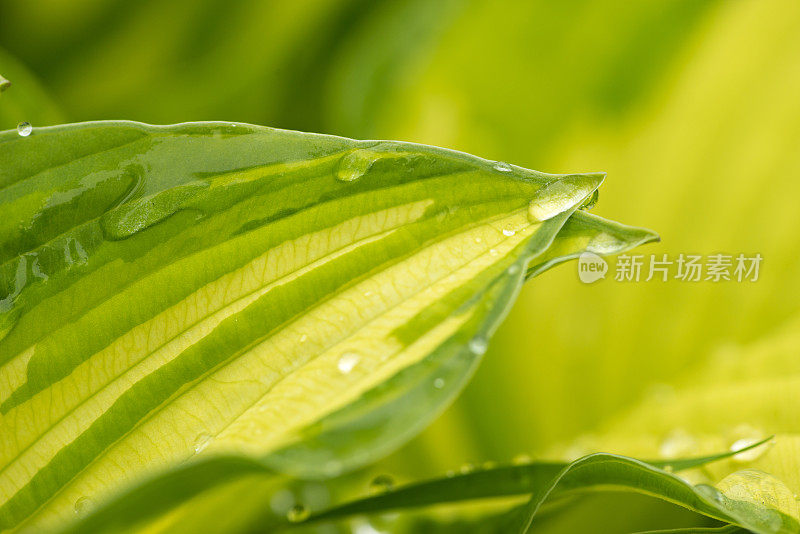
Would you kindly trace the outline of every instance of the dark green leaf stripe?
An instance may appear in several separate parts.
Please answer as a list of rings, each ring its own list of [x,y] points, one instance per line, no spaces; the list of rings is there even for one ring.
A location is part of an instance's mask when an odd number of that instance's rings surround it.
[[[30,137],[0,133],[0,267],[0,527],[36,530],[57,523],[121,485],[201,453],[233,452],[265,456],[280,468],[332,474],[371,459],[355,441],[334,447],[332,437],[372,417],[372,428],[391,428],[386,409],[410,397],[418,400],[414,420],[400,418],[393,430],[359,435],[377,451],[389,450],[414,432],[461,388],[515,295],[532,259],[555,263],[563,254],[543,256],[564,227],[569,251],[613,238],[609,253],[653,238],[652,234],[572,212],[600,185],[601,175],[549,175],[518,168],[509,169],[469,155],[414,144],[358,141],[244,125],[215,123],[155,127],[134,123],[106,122],[36,129]]]

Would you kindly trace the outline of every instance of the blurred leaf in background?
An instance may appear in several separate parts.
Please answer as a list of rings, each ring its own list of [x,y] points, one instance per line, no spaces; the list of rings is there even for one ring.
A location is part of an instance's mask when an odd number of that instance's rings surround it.
[[[692,400],[682,387],[674,391],[688,403],[661,427],[633,426],[616,440],[607,436],[628,413],[651,414],[652,390],[664,391],[701,369],[713,369],[712,356],[725,348],[732,354],[779,329],[797,314],[800,289],[800,212],[793,203],[800,193],[800,5],[796,0],[679,0],[658,2],[465,0],[238,2],[173,0],[130,3],[115,0],[20,2],[0,0],[0,46],[37,77],[64,115],[41,115],[40,121],[122,118],[164,123],[188,120],[227,119],[365,138],[392,138],[447,146],[550,172],[603,170],[609,173],[599,211],[659,230],[663,243],[646,251],[655,254],[762,254],[762,275],[756,283],[657,281],[624,284],[607,279],[589,287],[569,267],[549,273],[525,289],[465,395],[414,443],[375,468],[411,478],[443,472],[465,461],[502,460],[521,452],[559,454],[597,446],[626,448],[623,452],[650,451],[692,415]],[[651,514],[616,516],[611,531],[645,525]],[[576,514],[547,523],[555,531],[590,527]],[[694,389],[726,378],[705,370],[694,377]],[[584,513],[613,515],[614,505],[587,503]],[[756,424],[737,420],[739,404],[731,402],[725,425]],[[15,81],[10,56],[1,55],[0,73]],[[766,435],[787,431],[765,418],[758,426]],[[0,111],[14,96],[23,84],[16,84],[0,96]],[[772,372],[782,374],[786,362],[773,362]],[[1,110],[1,128],[13,127]],[[752,411],[770,408],[754,399]],[[652,444],[638,444],[643,433]]]

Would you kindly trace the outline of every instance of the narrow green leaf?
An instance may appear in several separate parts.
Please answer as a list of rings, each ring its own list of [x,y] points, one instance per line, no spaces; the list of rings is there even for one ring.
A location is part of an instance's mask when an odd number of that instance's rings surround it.
[[[28,138],[9,130],[0,134],[0,273],[0,527],[37,530],[58,524],[106,499],[109,493],[201,454],[240,454],[257,457],[276,470],[304,476],[331,476],[376,459],[416,433],[454,397],[474,370],[492,334],[513,301],[530,265],[546,252],[577,207],[590,198],[604,177],[600,174],[550,175],[514,167],[510,169],[463,153],[407,143],[367,142],[229,123],[193,123],[159,128],[125,121],[35,128]],[[621,226],[578,215],[578,226],[619,234]]]
[[[388,492],[348,503],[313,515],[309,520],[324,520],[357,514],[368,513],[467,500],[491,498],[542,492],[555,486],[554,480],[575,463],[549,462],[536,462],[531,464],[503,466],[407,485]],[[656,470],[660,467],[667,468],[674,472],[690,469],[730,457],[734,452],[723,453],[695,458],[678,459],[651,465],[650,469]],[[763,445],[769,440],[765,440],[750,446],[750,450]],[[543,493],[542,503],[551,494]],[[619,458],[611,455],[604,456]]]

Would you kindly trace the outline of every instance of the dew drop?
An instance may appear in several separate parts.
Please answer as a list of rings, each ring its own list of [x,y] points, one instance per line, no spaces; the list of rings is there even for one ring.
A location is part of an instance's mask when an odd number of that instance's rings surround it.
[[[336,178],[341,181],[346,182],[352,182],[364,176],[381,156],[378,152],[368,149],[356,149],[349,152],[340,160],[336,173]]]
[[[699,484],[695,486],[697,491],[713,502],[720,504],[722,503],[724,499],[722,494],[718,490],[712,486],[707,484]]]
[[[74,507],[74,511],[77,515],[84,516],[90,511],[94,504],[92,500],[88,496],[83,496],[76,500]]]
[[[734,440],[730,447],[730,452],[735,452],[753,445],[757,443],[763,439],[764,433],[758,429],[748,425],[740,425],[733,430],[732,435]],[[735,454],[732,458],[735,462],[747,463],[755,461],[765,453],[768,448],[765,443],[764,445]]]
[[[602,178],[602,174],[590,174],[588,175],[570,175],[545,185],[537,192],[535,197],[530,201],[528,209],[528,217],[531,222],[540,222],[545,221],[579,204],[594,192]]]
[[[468,345],[469,349],[473,354],[478,355],[483,355],[487,351],[488,345],[486,339],[480,337],[476,337],[471,339]]]
[[[507,227],[502,230],[503,235],[507,236],[508,237],[514,236],[516,234],[516,230],[512,229],[514,228]]]
[[[595,190],[590,197],[583,202],[580,206],[579,209],[588,211],[592,210],[597,203],[599,199],[599,190]]]
[[[445,383],[444,379],[440,378],[436,378],[433,383],[435,389],[441,389],[444,387]]]
[[[357,353],[353,352],[346,352],[340,357],[338,361],[337,366],[340,372],[344,374],[349,374],[355,367],[359,362],[361,358]]]
[[[507,273],[510,275],[515,275],[520,272],[520,266],[517,264],[513,264],[507,268]]]
[[[198,453],[205,449],[210,442],[212,438],[210,434],[206,433],[200,433],[196,438],[194,442],[194,449],[195,453]]]
[[[480,244],[482,242],[482,238],[480,237],[475,237],[474,241],[475,241],[476,244]]]
[[[499,253],[498,249],[492,248],[489,252],[491,256],[497,256]]]
[[[752,462],[762,456],[766,448],[763,446],[759,446],[733,455],[732,459],[738,462],[747,463]],[[736,452],[756,444],[761,440],[744,438],[736,441],[730,447],[731,452]]]
[[[762,513],[758,514],[758,520],[766,526],[780,526],[781,522],[778,512],[798,520],[798,504],[792,492],[782,481],[767,473],[752,469],[746,469],[731,474],[720,481],[717,485],[718,490],[728,499],[753,504],[759,507]]]
[[[512,172],[513,170],[512,166],[509,164],[505,162],[502,161],[498,161],[494,163],[493,167],[496,171],[505,173]]]
[[[25,137],[29,136],[32,132],[32,125],[28,122],[20,122],[17,126],[17,131],[20,136]]]
[[[310,516],[310,512],[308,508],[301,504],[296,504],[290,508],[287,513],[287,518],[290,522],[295,523],[303,521]]]
[[[371,480],[369,484],[369,488],[370,492],[374,494],[387,492],[393,488],[394,484],[394,478],[387,474],[381,474],[376,476]]]
[[[299,339],[299,343],[304,343],[306,342],[308,338],[307,334],[302,334]]]

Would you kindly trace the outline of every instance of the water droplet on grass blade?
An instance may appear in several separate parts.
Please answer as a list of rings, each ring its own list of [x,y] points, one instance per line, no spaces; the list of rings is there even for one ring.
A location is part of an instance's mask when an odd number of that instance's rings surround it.
[[[297,504],[292,506],[287,513],[287,519],[291,522],[295,523],[300,522],[306,519],[310,516],[310,512],[308,508],[301,504]]]
[[[345,352],[340,358],[337,363],[337,367],[341,373],[346,374],[350,373],[355,367],[359,362],[361,358],[357,353],[351,352]]]
[[[737,426],[732,432],[731,435],[734,440],[730,447],[730,452],[736,452],[746,448],[759,442],[764,438],[764,434],[761,430],[746,424]],[[753,462],[762,456],[768,448],[767,444],[735,454],[732,458],[734,461],[744,463]]]
[[[370,481],[369,486],[370,491],[374,494],[378,493],[382,493],[388,491],[392,489],[394,485],[394,478],[387,474],[381,474],[376,476]]]
[[[17,131],[20,136],[25,137],[29,136],[32,132],[32,125],[28,122],[20,122],[17,126]]]
[[[514,171],[510,164],[507,163],[502,161],[498,161],[494,163],[493,167],[496,171],[506,173]]]

